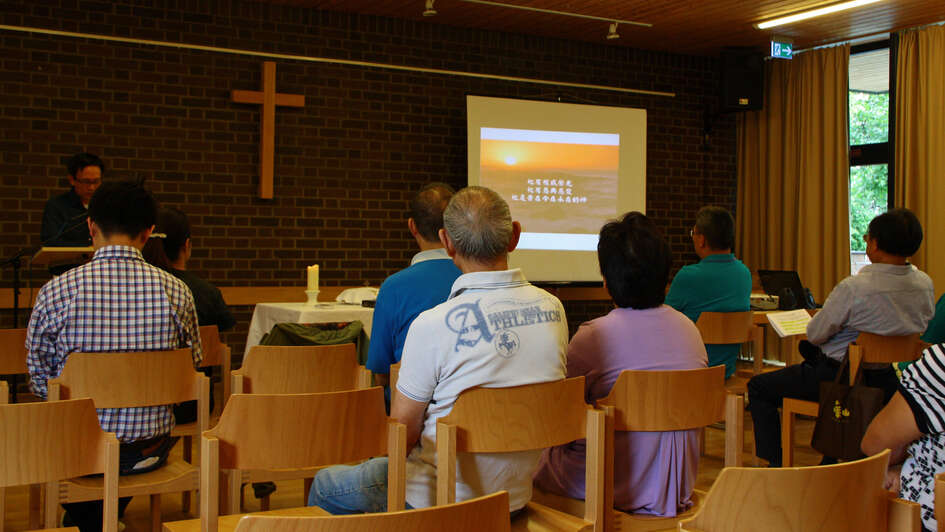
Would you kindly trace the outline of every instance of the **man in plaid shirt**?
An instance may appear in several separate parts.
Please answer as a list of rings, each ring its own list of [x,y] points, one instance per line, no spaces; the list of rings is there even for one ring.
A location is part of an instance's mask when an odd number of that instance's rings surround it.
[[[99,188],[90,200],[88,225],[96,252],[91,262],[51,279],[38,293],[30,320],[26,344],[32,391],[45,399],[48,380],[60,374],[70,353],[171,350],[191,346],[195,368],[202,357],[193,297],[186,285],[172,275],[145,262],[140,251],[152,232],[156,219],[157,205],[150,193],[139,185],[126,182],[108,182]],[[102,429],[116,434],[121,443],[122,474],[142,472],[162,466],[173,441],[168,437],[174,423],[171,405],[97,410]],[[101,501],[65,505],[70,520],[82,530],[101,530]],[[121,512],[131,499],[124,498],[119,507]]]

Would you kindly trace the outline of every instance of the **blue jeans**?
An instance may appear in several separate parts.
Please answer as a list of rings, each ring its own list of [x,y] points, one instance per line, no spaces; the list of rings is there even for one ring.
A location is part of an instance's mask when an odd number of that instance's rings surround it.
[[[333,466],[322,470],[317,473],[312,484],[307,502],[308,506],[317,506],[334,515],[387,512],[387,483],[388,461],[387,456],[371,459],[354,466]],[[407,504],[406,509],[412,508]]]

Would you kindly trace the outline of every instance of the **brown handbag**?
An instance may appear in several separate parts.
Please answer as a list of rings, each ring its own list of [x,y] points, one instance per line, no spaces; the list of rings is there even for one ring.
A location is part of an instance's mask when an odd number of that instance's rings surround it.
[[[849,370],[849,362],[845,360],[834,382],[821,382],[819,409],[811,444],[813,448],[826,456],[846,461],[859,459],[865,456],[860,449],[861,441],[870,423],[883,407],[884,393],[882,389],[863,385],[862,365],[859,369],[852,386],[843,381]]]

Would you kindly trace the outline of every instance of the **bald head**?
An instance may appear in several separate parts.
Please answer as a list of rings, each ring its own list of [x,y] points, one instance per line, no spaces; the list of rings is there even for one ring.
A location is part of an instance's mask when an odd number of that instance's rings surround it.
[[[516,237],[508,205],[495,191],[484,187],[470,186],[460,191],[453,196],[444,213],[444,228],[459,256],[478,262],[485,263],[492,262],[503,257],[508,253],[510,245]]]
[[[443,213],[454,193],[453,188],[444,183],[434,182],[426,185],[418,191],[410,203],[410,216],[413,220],[420,237],[429,242],[439,242],[438,232],[443,226]]]

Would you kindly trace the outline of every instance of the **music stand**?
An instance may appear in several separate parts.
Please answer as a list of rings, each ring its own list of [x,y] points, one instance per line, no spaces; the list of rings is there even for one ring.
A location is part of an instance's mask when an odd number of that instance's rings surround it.
[[[800,280],[797,272],[792,270],[759,270],[758,271],[759,278],[764,289],[767,294],[772,295],[779,296],[779,308],[783,310],[804,309],[808,308],[806,301],[806,292]],[[786,301],[787,290],[794,296],[794,305],[789,308],[782,306]]]

